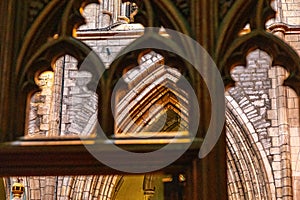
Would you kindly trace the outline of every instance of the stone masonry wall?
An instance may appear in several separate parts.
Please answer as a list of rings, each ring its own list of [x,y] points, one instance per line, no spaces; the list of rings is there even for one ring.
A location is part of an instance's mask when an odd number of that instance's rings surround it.
[[[268,135],[268,130],[271,126],[271,122],[268,118],[267,113],[271,106],[271,102],[269,96],[269,90],[271,87],[271,80],[268,76],[268,71],[271,65],[271,59],[269,55],[259,49],[249,53],[247,57],[247,66],[238,66],[233,69],[231,73],[232,78],[236,81],[235,87],[231,88],[226,95],[226,99],[229,101],[227,113],[233,113],[236,119],[230,119],[230,115],[226,116],[227,120],[228,167],[228,174],[231,175],[228,180],[229,194],[229,199],[251,198],[260,199],[264,199],[268,198],[273,199],[276,197],[276,193],[274,181],[274,176],[270,169],[271,164],[274,154],[272,147],[272,138]],[[241,132],[242,129],[248,132]],[[234,175],[238,172],[238,176]],[[234,122],[237,119],[241,120]],[[262,167],[263,162],[265,166]],[[233,188],[240,188],[238,190]]]
[[[280,21],[286,23],[290,25],[300,25],[300,0],[277,0],[278,13],[278,17]]]
[[[243,119],[244,123],[239,125],[248,127],[250,137],[256,142],[257,152],[267,163],[265,167],[270,181],[272,178],[275,189],[271,189],[271,193],[277,199],[296,199],[300,194],[300,134],[299,111],[299,99],[293,90],[283,85],[283,81],[288,75],[286,71],[279,66],[271,66],[272,59],[264,51],[256,50],[247,55],[247,66],[237,66],[232,72],[232,77],[236,82],[236,86],[228,91],[228,95],[232,98],[232,102],[236,102],[237,106],[229,109],[241,109],[239,118]],[[49,74],[40,74],[40,80],[36,82],[40,86],[41,91],[33,95],[30,105],[28,135],[35,135],[52,136],[72,134],[88,134],[92,133],[97,107],[97,96],[86,88],[91,75],[86,72],[78,72],[76,60],[68,55],[57,61],[54,67],[54,76]],[[81,39],[97,53],[107,68],[113,61],[119,52],[141,35],[142,30],[130,25],[110,31],[110,36],[101,31],[95,38],[85,36],[85,30],[106,27],[117,19],[118,14],[114,14],[114,19],[112,20],[109,13],[101,16],[101,11],[105,10],[111,12],[115,9],[108,1],[102,1],[105,3],[99,5],[93,4],[87,7],[84,14],[89,23],[79,28],[82,32],[78,31],[78,38]],[[89,176],[91,177],[32,177],[24,178],[28,199],[55,199],[55,192],[60,191],[60,199],[69,198],[64,192],[72,189],[79,200],[84,195],[90,195],[86,188],[77,186],[85,183],[104,184],[103,180],[110,177]],[[276,20],[271,22],[282,22],[289,26],[282,38],[300,54],[300,34],[299,30],[300,22],[300,0],[275,0],[274,7],[277,11]],[[249,174],[246,168],[241,168],[242,174]],[[101,187],[96,186],[95,194],[99,193]],[[245,148],[240,144],[236,144],[235,148]],[[232,159],[229,166],[235,166]],[[253,159],[256,165],[261,163]],[[242,159],[236,162],[244,162]],[[263,195],[261,199],[267,198]],[[11,178],[12,183],[15,178]],[[255,181],[251,180],[255,186]],[[251,193],[251,187],[248,192]]]
[[[265,152],[268,158],[274,180],[276,191],[276,199],[298,199],[300,192],[300,175],[299,171],[300,161],[300,139],[299,116],[299,98],[291,88],[283,86],[284,80],[288,77],[288,73],[281,66],[272,66],[262,79],[267,78],[271,81],[271,85],[264,85],[265,88],[264,93],[269,97],[269,102],[266,106],[267,115],[263,117],[270,124],[266,128],[267,134],[264,138],[258,135],[258,139],[261,140],[264,147],[261,152]],[[285,28],[274,33],[289,44],[300,56],[300,34],[299,30],[300,24],[300,0],[275,0],[273,6],[277,12],[276,19],[268,22],[267,26],[271,26],[274,23],[283,23]],[[254,71],[250,71],[251,67],[247,65],[247,70],[241,70],[243,72],[237,77],[236,71],[240,70],[240,67],[235,68],[232,73],[234,80],[238,81],[237,86],[234,90],[229,92],[239,105],[248,117],[249,110],[245,109],[243,98],[249,96],[240,87],[252,90],[258,92],[259,90],[254,82],[257,81],[255,77],[250,78],[252,73],[258,73]],[[255,130],[261,129],[254,125]],[[262,59],[258,56],[256,56],[258,60]],[[248,84],[244,77],[248,78]],[[251,103],[247,102],[249,107]],[[239,82],[244,82],[242,85]]]
[[[271,138],[267,135],[267,128],[270,127],[270,122],[267,118],[267,111],[270,107],[271,102],[270,101],[268,93],[268,90],[271,86],[271,82],[268,76],[268,71],[270,67],[270,57],[265,53],[259,50],[250,53],[247,58],[247,67],[240,66],[234,68],[231,74],[233,79],[236,81],[236,86],[228,91],[229,95],[233,97],[240,106],[252,123],[255,128],[256,136],[262,143],[264,148],[268,155],[270,155],[271,142]]]
[[[300,195],[300,145],[299,102],[299,98],[292,89],[287,87],[283,87],[282,84],[284,80],[289,74],[284,70],[279,68],[271,74],[276,81],[277,79],[277,90],[273,91],[275,97],[273,98],[277,99],[278,107],[283,111],[284,115],[279,115],[278,120],[282,122],[282,127],[277,130],[280,133],[285,132],[288,136],[279,140],[281,143],[288,143],[287,151],[290,151],[287,155],[286,161],[290,160],[290,165],[292,177],[288,178],[292,178],[293,194],[294,199]],[[279,37],[285,41],[300,55],[300,33],[299,29],[300,25],[300,0],[276,0],[277,7],[276,10],[277,12],[276,23],[285,23],[285,28],[282,33],[278,33]]]
[[[97,109],[98,101],[96,93],[87,89],[87,85],[91,78],[91,74],[84,71],[78,71],[78,64],[76,59],[68,55],[58,59],[53,67],[54,72],[47,72],[40,75],[37,83],[42,90],[33,95],[30,105],[29,126],[28,136],[49,136],[76,135],[88,135],[93,133],[93,129],[97,119]],[[109,199],[112,193],[106,194],[103,188],[108,187],[115,187],[115,183],[118,176],[112,179],[108,176],[91,176],[89,177],[23,177],[23,182],[26,188],[26,197],[37,200],[46,199],[72,199],[72,196],[80,199],[84,199],[88,196],[93,196],[96,198],[105,198]],[[117,36],[109,38],[105,40],[84,40],[84,42],[92,48],[101,58],[107,69],[111,63],[119,52],[138,37],[141,36],[140,31],[135,34],[123,35],[124,31],[115,32]],[[78,187],[78,184],[86,183],[92,179],[91,184],[95,185],[95,190],[89,191],[85,188]],[[13,177],[7,182],[12,183],[17,179]],[[70,183],[66,180],[75,180]],[[72,190],[71,194],[67,188]]]
[[[48,135],[49,131],[49,127],[50,113],[52,98],[52,89],[54,81],[54,73],[52,72],[45,72],[41,74],[40,74],[37,79],[36,84],[40,87],[41,91],[36,93],[31,97],[31,101],[29,107],[30,112],[28,118],[29,122],[28,123],[28,129],[27,134],[31,136],[34,135],[44,135],[44,136]]]
[[[87,135],[93,132],[93,129],[96,122],[98,101],[97,96],[94,92],[88,90],[87,85],[91,79],[91,73],[83,71],[78,71],[77,60],[70,56],[67,55],[57,60],[54,69],[54,73],[48,72],[39,76],[39,84],[42,90],[42,91],[35,94],[32,98],[30,113],[29,131],[29,135],[37,135],[54,136],[76,134]],[[107,68],[112,63],[119,52],[138,37],[140,36],[140,32],[138,30],[137,34],[131,34],[131,36],[124,36],[122,31],[119,31],[115,36],[105,40],[85,40],[84,42],[92,48],[100,57]],[[48,75],[52,73],[52,76]]]

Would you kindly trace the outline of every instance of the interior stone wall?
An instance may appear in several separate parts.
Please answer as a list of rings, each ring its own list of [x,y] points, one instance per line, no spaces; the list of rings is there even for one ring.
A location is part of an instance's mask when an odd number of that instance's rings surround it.
[[[226,93],[227,114],[228,170],[228,194],[230,199],[296,199],[300,194],[300,135],[299,112],[299,98],[292,89],[282,85],[288,74],[281,66],[272,66],[272,58],[264,52],[258,49],[249,53],[247,57],[247,65],[235,67],[231,75],[237,84]],[[97,96],[85,87],[91,75],[87,73],[78,71],[77,61],[68,55],[57,61],[53,67],[54,75],[41,74],[37,83],[42,90],[34,94],[31,99],[28,132],[28,136],[37,135],[52,136],[83,133],[87,135],[92,133],[95,115],[97,108]],[[70,199],[74,198],[81,199],[96,198],[103,194],[108,195],[103,191],[103,185],[107,185],[113,190],[120,179],[116,176],[67,176],[63,177],[24,177],[23,180],[26,187],[26,197],[30,199]],[[107,36],[105,31],[97,38],[84,39],[84,33],[89,29],[95,29],[109,26],[115,18],[111,19],[108,12],[115,11],[111,1],[104,1],[104,5],[93,5],[86,8],[85,14],[88,24],[81,27],[78,36],[99,55],[106,67],[108,68],[120,51],[142,34],[142,29],[132,31],[130,26],[109,30],[113,35]],[[275,0],[274,7],[277,11],[277,18],[269,23],[285,23],[290,27],[283,34],[282,38],[300,54],[300,0]],[[17,179],[13,177],[6,180],[8,200],[10,194],[9,187]],[[114,195],[111,190],[111,196],[106,196],[106,200]],[[130,37],[124,33],[131,33]],[[86,103],[88,98],[91,104]],[[103,10],[107,11],[102,16]]]

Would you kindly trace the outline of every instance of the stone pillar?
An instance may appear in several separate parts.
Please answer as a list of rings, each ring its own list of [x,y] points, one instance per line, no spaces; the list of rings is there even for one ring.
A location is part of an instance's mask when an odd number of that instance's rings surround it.
[[[292,174],[291,166],[290,137],[290,124],[288,118],[289,118],[289,114],[287,106],[287,93],[288,88],[282,85],[287,76],[286,72],[282,67],[276,66],[269,70],[269,75],[272,81],[272,89],[270,89],[271,109],[268,114],[269,119],[271,119],[272,123],[272,128],[270,128],[268,132],[272,140],[272,146],[270,150],[270,153],[273,158],[271,164],[273,170],[275,182],[276,190],[276,197],[279,198],[285,197],[287,199],[292,199],[292,182],[291,178]]]
[[[102,15],[101,22],[101,27],[106,27],[110,25],[111,23],[112,14],[112,10],[111,8],[112,4],[111,0],[105,0],[101,3],[103,4],[101,12],[102,12],[101,15]]]
[[[223,129],[218,141],[211,152],[204,159],[195,158],[190,169],[192,171],[190,179],[192,179],[191,191],[192,195],[189,199],[197,200],[199,199],[206,200],[219,199],[217,200],[228,199],[227,194],[227,177],[226,152],[225,129]],[[203,47],[212,55],[215,48],[215,40],[216,26],[211,25],[217,23],[218,17],[213,14],[218,13],[218,1],[212,0],[203,1],[195,0],[190,0],[190,6],[191,18],[190,20],[195,39]],[[210,117],[210,97],[207,90],[198,76],[199,80],[194,81],[200,86],[195,89],[195,92],[198,96],[198,100],[200,103],[200,113],[201,119],[200,123],[203,129],[198,131],[197,137],[205,138],[206,128],[208,126]],[[211,77],[211,82],[206,84],[213,84],[214,77]]]
[[[113,23],[115,23],[118,19],[118,17],[120,13],[120,3],[121,5],[120,0],[113,0],[114,4],[113,2],[113,9],[112,13],[113,17]]]

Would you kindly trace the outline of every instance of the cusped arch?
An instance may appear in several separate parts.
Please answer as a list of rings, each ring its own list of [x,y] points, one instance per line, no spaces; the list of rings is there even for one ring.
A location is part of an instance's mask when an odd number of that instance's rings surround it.
[[[87,45],[76,39],[71,37],[69,38],[60,38],[56,40],[51,41],[41,46],[39,50],[35,53],[22,69],[18,75],[19,84],[18,84],[21,88],[25,87],[27,81],[31,84],[34,77],[35,73],[44,71],[48,70],[52,70],[51,67],[58,58],[64,55],[68,54],[72,56],[78,60],[78,66],[79,70],[82,68],[87,71],[90,71],[93,75],[93,80],[97,81],[99,79],[99,75],[102,74],[105,69],[104,64],[96,53],[90,49]]]
[[[128,53],[133,52],[132,57],[131,55],[130,60],[137,60],[140,55],[148,52],[152,50],[156,51],[162,55],[167,59],[168,54],[172,54],[172,50],[177,50],[173,52],[178,52],[178,54],[186,56],[188,58],[192,58],[192,55],[187,54],[191,51],[191,47],[187,43],[187,38],[180,37],[180,34],[175,34],[177,33],[170,30],[173,34],[171,34],[172,39],[167,37],[165,37],[159,34],[159,28],[145,28],[145,33],[142,37],[138,38],[121,51],[116,57],[116,58],[112,63],[108,71],[108,82],[113,82],[116,76],[115,76],[118,71],[123,68],[128,67],[121,64],[128,59]],[[184,69],[186,66],[187,75],[191,80],[192,85],[194,81],[195,70],[192,66],[184,61],[180,60],[180,64],[185,64],[185,66],[176,66],[180,69]]]
[[[157,51],[167,57],[170,55],[179,60],[178,64],[183,66],[175,66],[173,62],[171,67],[177,68],[186,75],[187,80],[189,80],[191,86],[195,86],[195,75],[199,74],[194,72],[197,70],[195,69],[180,56],[172,54],[172,50],[175,50],[181,52],[181,55],[188,55],[185,57],[189,58],[193,56],[187,53],[191,50],[185,45],[184,48],[180,48],[178,41],[176,43],[167,37],[161,36],[158,28],[151,28],[146,30],[144,35],[136,40],[121,51],[116,58],[112,63],[106,74],[107,76],[101,80],[102,87],[101,91],[105,91],[105,93],[100,92],[99,97],[99,102],[103,102],[103,105],[109,105],[104,107],[99,106],[99,113],[105,113],[105,119],[99,115],[100,122],[101,126],[106,133],[112,133],[114,125],[112,124],[113,120],[108,120],[112,122],[109,124],[106,119],[109,118],[113,119],[113,115],[111,109],[112,104],[111,103],[112,99],[110,98],[115,85],[121,77],[124,70],[128,69],[127,62],[131,67],[135,64],[139,64],[137,60],[141,56],[138,54],[143,54],[152,50]],[[181,38],[180,35],[174,34],[173,36],[179,39],[185,40],[187,38]],[[129,52],[131,55],[127,56]]]
[[[99,56],[86,45],[80,41],[71,37],[66,38],[59,38],[55,40],[50,41],[41,46],[37,51],[31,58],[22,68],[17,76],[18,84],[21,90],[17,99],[20,106],[16,108],[18,113],[23,113],[20,115],[18,115],[20,121],[23,126],[17,127],[21,129],[16,132],[21,135],[25,131],[26,120],[25,122],[27,112],[23,112],[26,110],[27,104],[28,99],[32,93],[38,91],[39,88],[36,85],[34,80],[36,75],[44,71],[52,71],[52,67],[54,63],[58,58],[67,54],[72,56],[77,59],[78,63],[78,70],[88,71],[92,74],[92,78],[88,86],[91,91],[99,92],[97,89],[99,78],[103,73],[105,69],[105,67]]]
[[[277,37],[270,33],[263,31],[259,30],[255,30],[250,33],[243,36],[237,39],[234,44],[228,48],[226,53],[220,62],[220,70],[224,77],[230,79],[229,82],[233,82],[230,76],[230,71],[233,66],[241,65],[245,65],[246,56],[253,50],[258,48],[266,52],[271,56],[273,61],[272,66],[283,66],[291,74],[285,82],[285,85],[289,86],[294,89],[299,95],[299,88],[296,87],[295,83],[299,82],[300,78],[299,74],[300,70],[300,59],[297,53],[287,44]]]
[[[68,1],[52,0],[47,5],[38,16],[27,32],[25,36],[24,42],[20,50],[17,61],[16,74],[19,74],[23,67],[37,50],[44,44],[48,42],[49,38],[58,37],[72,36],[73,32],[73,29],[79,26],[84,23],[84,19],[80,13],[80,9],[91,3],[98,3],[98,0],[74,0]]]
[[[267,52],[273,59],[273,66],[280,65],[287,69],[290,75],[285,81],[285,85],[294,89],[299,95],[300,91],[298,86],[300,79],[299,72],[300,74],[300,60],[298,55],[291,47],[276,36],[266,30],[265,25],[267,21],[275,16],[275,11],[272,9],[271,4],[272,0],[264,0],[258,1],[250,0],[246,2],[235,1],[227,13],[220,26],[216,48],[216,62],[224,80],[225,85],[232,86],[235,82],[231,79],[230,72],[232,68],[238,65],[245,65],[247,54],[257,48]],[[251,30],[246,34],[240,35],[239,33],[248,22]]]

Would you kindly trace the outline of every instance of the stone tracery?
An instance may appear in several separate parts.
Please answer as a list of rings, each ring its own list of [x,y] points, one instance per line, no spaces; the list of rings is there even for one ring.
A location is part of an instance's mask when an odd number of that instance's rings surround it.
[[[253,133],[250,131],[255,141],[260,140],[264,143],[263,150],[258,147],[258,149],[262,152],[266,151],[266,153],[262,156],[265,164],[267,161],[265,160],[273,160],[271,167],[266,168],[267,174],[270,170],[274,170],[274,174],[275,180],[272,180],[272,175],[268,174],[268,179],[270,186],[271,190],[263,188],[269,183],[262,182],[260,176],[265,173],[263,169],[254,179],[259,181],[254,184],[248,188],[245,185],[244,189],[244,196],[248,195],[254,197],[258,197],[263,198],[263,194],[266,197],[270,197],[274,198],[274,195],[281,197],[286,196],[291,197],[292,195],[290,191],[291,189],[291,170],[288,162],[286,158],[289,156],[289,152],[287,146],[285,146],[289,144],[289,139],[285,136],[290,133],[290,130],[293,135],[290,137],[293,138],[292,143],[292,158],[292,170],[296,167],[295,155],[298,147],[299,146],[296,141],[299,139],[297,134],[299,129],[298,125],[299,117],[295,113],[297,109],[297,98],[288,90],[282,88],[281,85],[277,85],[273,82],[279,81],[283,81],[285,77],[282,79],[283,73],[276,69],[276,75],[272,74],[274,71],[270,69],[268,76],[273,76],[272,81],[272,86],[268,85],[264,89],[269,91],[271,102],[267,102],[264,106],[262,106],[259,112],[264,118],[267,113],[269,119],[270,119],[272,124],[270,124],[266,121],[262,120],[266,127],[262,128],[258,127],[261,125],[254,125],[255,133]],[[217,59],[226,59],[224,60],[219,60],[221,70],[224,76],[228,76],[229,67],[231,68],[232,66],[242,62],[238,55],[242,55],[245,59],[246,53],[250,49],[259,47],[262,41],[266,41],[265,40],[274,42],[275,45],[272,44],[272,49],[263,44],[263,50],[270,51],[272,55],[277,59],[276,55],[281,51],[283,53],[278,56],[278,60],[277,64],[283,64],[284,59],[290,55],[292,61],[288,60],[289,61],[287,66],[284,67],[288,68],[292,72],[297,72],[297,68],[295,64],[297,60],[295,54],[291,53],[285,45],[280,46],[280,41],[275,39],[270,35],[263,33],[263,28],[261,27],[264,23],[266,19],[258,19],[262,21],[254,21],[256,20],[251,21],[251,27],[254,31],[246,36],[238,38],[235,41],[241,42],[239,46],[232,46],[232,38],[237,35],[229,33],[236,33],[240,31],[238,28],[234,31],[230,31],[232,27],[226,27],[226,23],[221,28],[226,31],[220,31],[221,33],[223,32],[229,35],[228,38],[226,35],[222,40],[222,34],[220,37],[220,42],[217,46]],[[23,65],[19,62],[19,66],[17,72],[20,72],[20,83],[22,86],[23,82],[21,81],[26,81],[23,75],[29,75],[30,78],[30,73],[27,73],[26,69],[30,69],[31,65],[39,63],[34,61],[40,56],[37,54],[31,59],[31,54],[33,51],[31,48],[31,51],[28,51],[28,55],[25,53],[19,57],[23,58],[18,60],[25,63],[25,65]],[[243,6],[245,12],[250,4],[254,5],[253,1],[248,1],[246,5],[242,5],[238,1],[232,2],[234,1],[226,1],[233,5],[228,6],[228,8],[225,15],[224,14],[225,22],[229,18],[231,14],[239,9],[234,9],[239,6]],[[234,145],[239,142],[239,141],[236,135],[232,133],[233,131],[229,133],[231,140],[231,148],[240,148]],[[175,27],[179,29],[187,32],[179,22],[175,20],[168,24],[172,27]],[[291,127],[286,128],[286,124],[273,125],[275,123],[285,123],[284,117],[281,113],[287,113],[286,115],[288,119],[288,123]],[[82,50],[81,52],[88,52],[87,48],[80,43],[75,43],[71,43],[76,47],[80,46]],[[266,18],[270,17],[272,13],[270,12],[269,5],[269,1],[264,1],[268,5],[264,11],[268,14],[266,14]],[[281,97],[287,97],[289,104],[288,109],[284,110],[284,102]],[[278,168],[283,168],[287,170],[283,170],[282,173],[290,175],[281,179],[279,175],[281,172]],[[238,19],[243,19],[243,23],[242,26],[249,22],[249,19],[239,15]],[[256,155],[258,157],[251,158],[249,162],[253,162],[256,164],[260,158],[260,156]],[[70,30],[66,27],[62,28],[63,32],[61,35],[69,34]],[[297,187],[297,173],[294,173],[293,176],[295,187]],[[53,56],[53,52],[44,52],[40,55],[48,55],[46,56],[52,55],[51,59],[57,55]],[[165,6],[164,2],[158,2],[156,8],[160,8]],[[282,180],[286,184],[285,191],[277,185],[282,184]],[[79,181],[76,184],[73,182],[71,184],[80,185],[80,181],[83,181],[84,177],[79,178],[75,179]],[[76,57],[76,59],[80,58],[81,54],[76,52],[71,55]],[[275,155],[277,151],[281,151],[288,152],[283,155]],[[254,175],[255,168],[259,166],[255,165],[256,166],[249,170],[253,172],[248,176],[250,176]],[[242,95],[247,96],[247,94],[243,93],[241,94],[236,94],[233,98],[238,98]],[[229,191],[236,194],[238,193],[236,189],[231,189],[237,186],[233,186]],[[228,150],[233,161],[236,155],[231,155],[235,152]],[[285,111],[283,112],[276,112],[277,104],[283,104],[279,107],[280,111]],[[64,37],[61,41],[65,42],[63,47],[66,43],[69,48],[70,41],[66,42]],[[78,187],[78,192],[76,195],[80,196],[80,192],[83,192],[82,188]],[[61,49],[60,45],[54,46],[55,51]],[[32,46],[38,46],[37,41],[33,40]],[[260,193],[257,191],[264,191],[262,196],[255,196]],[[78,129],[78,133],[86,133],[82,129]],[[293,80],[297,80],[297,76],[294,74],[292,74],[294,79]],[[287,91],[288,96],[282,94],[283,91]],[[257,9],[259,10],[263,6],[258,4]],[[236,177],[232,175],[230,180],[234,180]],[[260,100],[268,100],[269,98],[264,97]],[[76,132],[73,125],[71,132]],[[111,16],[111,13],[106,12],[105,15]],[[25,72],[20,71],[23,70],[20,66],[24,66]],[[230,165],[237,168],[241,166],[238,165]],[[260,104],[259,99],[255,104],[256,107],[259,103]],[[250,44],[246,41],[254,41],[254,43]],[[276,93],[279,98],[275,95],[275,97],[270,95]],[[43,63],[44,66],[50,66],[49,63],[45,64]],[[91,41],[89,43],[90,47],[93,46]],[[269,152],[272,152],[273,157],[269,155]],[[50,35],[52,36],[54,32],[51,32],[47,37]],[[173,106],[172,109],[175,110],[177,106]],[[52,31],[56,31],[59,30],[54,28]],[[53,178],[49,178],[48,182],[49,181],[53,180]],[[175,105],[176,101],[170,103]],[[275,126],[275,127],[270,128],[270,125]],[[37,179],[32,177],[32,181]],[[44,42],[43,37],[40,41]],[[244,131],[238,131],[234,130],[239,133]],[[64,52],[59,54],[61,55],[67,52]],[[29,57],[31,60],[25,60]],[[278,79],[279,80],[275,79],[278,74]],[[168,78],[174,78],[172,75]],[[171,6],[167,8],[175,8]],[[151,20],[147,21],[151,24]],[[278,46],[283,47],[277,49]],[[258,87],[265,87],[263,86],[259,86],[255,85]],[[279,131],[281,135],[278,135],[278,131]],[[279,143],[282,139],[283,143]],[[287,51],[291,54],[286,54]],[[271,137],[268,137],[273,134],[275,134]],[[236,22],[235,19],[231,21]],[[74,26],[73,22],[70,24]],[[277,145],[282,144],[281,147]],[[292,37],[289,39],[294,40]],[[291,20],[291,21],[295,22],[295,20]],[[165,21],[160,23],[166,23]],[[260,30],[254,30],[258,28]],[[40,101],[35,103],[41,103]],[[78,121],[75,119],[74,117],[74,121]],[[236,124],[235,127],[239,127]],[[41,183],[46,180],[42,180]],[[273,185],[273,181],[276,183]],[[290,20],[285,20],[288,22]],[[228,24],[230,26],[233,24]],[[58,35],[60,38],[60,33]],[[55,40],[57,38],[52,38]],[[239,89],[235,91],[240,91]],[[79,122],[75,124],[80,124]],[[86,132],[90,132],[91,128],[90,130]],[[243,174],[243,175],[247,176],[248,175]],[[266,132],[266,128],[267,130],[267,135]],[[253,193],[251,190],[252,187]],[[117,15],[113,15],[114,17]],[[37,33],[37,37],[39,36]],[[265,134],[264,136],[261,134]],[[245,184],[244,182],[241,184]],[[229,62],[234,61],[231,63]],[[108,22],[111,23],[111,21]],[[222,56],[225,55],[225,57]],[[249,117],[249,115],[246,116]],[[272,140],[269,139],[272,138]]]

